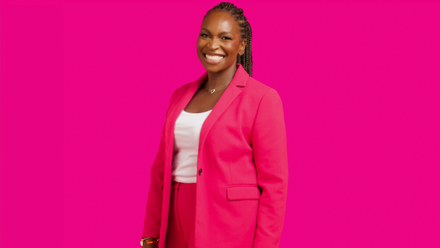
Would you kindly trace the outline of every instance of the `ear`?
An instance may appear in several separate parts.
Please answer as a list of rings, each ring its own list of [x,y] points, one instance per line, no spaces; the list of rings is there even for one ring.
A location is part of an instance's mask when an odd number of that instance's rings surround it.
[[[247,42],[247,40],[245,39],[241,42],[239,50],[239,54],[240,56],[244,54],[245,49]]]

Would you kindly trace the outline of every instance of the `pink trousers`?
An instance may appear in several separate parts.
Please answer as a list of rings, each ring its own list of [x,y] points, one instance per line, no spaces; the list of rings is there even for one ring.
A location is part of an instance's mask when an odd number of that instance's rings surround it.
[[[193,238],[194,234],[195,212],[195,197],[196,183],[183,183],[172,181],[171,189],[171,193],[169,219],[167,231],[165,248],[189,248],[194,247]]]

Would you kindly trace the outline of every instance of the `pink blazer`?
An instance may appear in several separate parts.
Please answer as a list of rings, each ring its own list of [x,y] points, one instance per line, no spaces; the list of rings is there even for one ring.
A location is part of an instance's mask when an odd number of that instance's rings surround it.
[[[195,212],[194,248],[274,248],[279,246],[284,221],[288,183],[288,167],[285,123],[282,102],[277,91],[250,77],[240,63],[233,79],[203,124],[200,135],[198,155]],[[173,92],[166,115],[159,148],[151,169],[151,177],[142,237],[159,237],[159,248],[165,248],[171,188],[171,169],[173,156],[174,124],[179,115],[187,105],[199,86],[207,77],[207,71],[198,80],[185,84]]]

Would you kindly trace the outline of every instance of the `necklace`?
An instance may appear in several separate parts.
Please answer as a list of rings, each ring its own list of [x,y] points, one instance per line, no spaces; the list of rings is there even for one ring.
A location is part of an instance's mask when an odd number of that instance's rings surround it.
[[[208,88],[207,90],[212,94],[217,90],[215,88],[211,89]],[[228,87],[229,84],[232,80],[227,84]]]
[[[217,90],[215,88],[211,89],[207,88],[208,91],[212,94]],[[226,89],[228,87],[230,83],[233,79],[233,77],[226,85]],[[237,70],[235,70],[233,74],[234,76]],[[207,85],[208,80],[207,78],[206,83]]]

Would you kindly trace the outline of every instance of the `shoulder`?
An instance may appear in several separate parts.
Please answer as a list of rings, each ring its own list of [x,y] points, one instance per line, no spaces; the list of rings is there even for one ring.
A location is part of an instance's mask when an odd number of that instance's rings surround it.
[[[281,101],[280,95],[279,95],[277,90],[251,77],[249,77],[245,87],[243,87],[244,98],[245,97],[251,99],[256,102],[266,101]]]
[[[186,83],[176,88],[173,92],[171,98],[172,99],[178,96],[187,90],[193,82],[188,82],[190,83]]]
[[[175,89],[172,95],[172,98],[181,94],[187,90],[194,82],[188,82],[190,83],[186,83]]]
[[[278,93],[276,89],[269,86],[251,77],[249,77],[244,87],[238,85],[242,90],[242,97],[246,100],[244,101],[249,101],[254,103],[258,103],[265,99],[265,101],[281,101],[280,95]],[[174,91],[172,95],[171,100],[178,97],[186,91],[194,82],[190,82],[182,85],[176,89]]]

